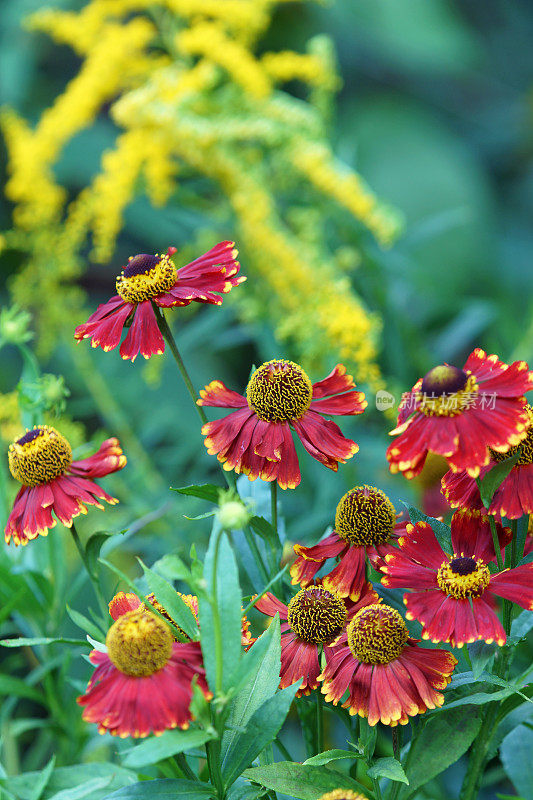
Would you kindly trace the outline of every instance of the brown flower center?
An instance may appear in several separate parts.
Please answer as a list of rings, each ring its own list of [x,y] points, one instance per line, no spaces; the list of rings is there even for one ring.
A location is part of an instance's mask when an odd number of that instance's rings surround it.
[[[9,446],[8,455],[9,469],[14,478],[23,484],[30,487],[49,482],[63,474],[72,461],[72,453],[70,445],[66,438],[51,426],[43,425],[29,431]]]
[[[370,664],[386,664],[398,658],[403,650],[408,638],[408,631],[404,621],[398,611],[386,605],[374,604],[362,608],[354,617],[347,628],[348,645],[355,658],[362,662]]]
[[[308,376],[298,364],[285,360],[272,360],[261,365],[253,374],[248,384],[246,391],[247,400],[250,407],[257,414],[260,419],[271,422],[285,422],[300,418],[309,409],[312,398],[312,385]]]
[[[417,396],[419,410],[427,416],[448,416],[452,417],[461,414],[475,403],[478,387],[475,377],[451,365],[439,365],[428,372],[423,379]]]
[[[351,545],[360,546],[382,544],[387,541],[393,532],[396,520],[396,513],[394,507],[388,497],[380,490],[366,485],[353,488],[342,497],[336,509],[335,522],[335,529],[339,536]]]
[[[484,592],[490,582],[490,572],[482,559],[476,559],[472,557],[466,557],[462,554],[458,556],[454,554],[453,559],[442,564],[437,573],[437,582],[442,591],[456,599],[464,599],[468,597],[478,597]]]
[[[130,258],[128,264],[116,279],[116,291],[128,303],[137,303],[155,298],[169,291],[175,284],[177,277],[177,271],[175,265],[168,255],[158,255],[140,254]]]
[[[288,606],[287,620],[290,627],[299,638],[306,642],[316,644],[324,644],[329,643],[339,636],[343,629],[346,619],[347,612],[345,603],[339,596],[319,586],[313,586],[301,590],[293,597]]]
[[[163,668],[172,654],[173,638],[170,628],[160,619],[142,607],[124,614],[117,619],[108,632],[106,642],[109,657],[115,666],[126,675],[138,677],[146,677],[153,674]]]
[[[533,409],[531,405],[526,405],[525,408],[529,418],[529,423],[527,435],[525,439],[517,445],[512,447],[504,453],[497,452],[489,448],[492,459],[497,462],[506,460],[514,455],[521,449],[521,454],[515,466],[523,466],[533,463]]]

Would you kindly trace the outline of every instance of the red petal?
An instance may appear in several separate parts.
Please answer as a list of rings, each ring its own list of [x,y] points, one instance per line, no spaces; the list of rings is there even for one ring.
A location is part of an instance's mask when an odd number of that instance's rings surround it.
[[[249,407],[246,398],[234,391],[227,388],[223,382],[219,380],[212,380],[200,393],[201,399],[196,401],[199,406],[208,406],[228,408],[240,408]]]
[[[126,464],[127,460],[122,451],[118,439],[113,437],[104,441],[100,446],[99,450],[94,455],[82,460],[73,461],[68,469],[70,473],[77,475],[82,475],[88,477],[102,477],[115,472],[123,468]]]
[[[163,354],[165,347],[164,341],[159,329],[153,308],[150,301],[143,301],[137,305],[131,326],[125,339],[120,348],[120,354],[123,359],[134,361],[140,352],[146,360],[155,354]]]
[[[342,597],[350,597],[353,601],[357,601],[360,597],[363,589],[366,585],[365,568],[366,560],[364,547],[350,546],[346,548],[339,563],[328,575],[323,578],[322,583],[325,588],[338,594]]]

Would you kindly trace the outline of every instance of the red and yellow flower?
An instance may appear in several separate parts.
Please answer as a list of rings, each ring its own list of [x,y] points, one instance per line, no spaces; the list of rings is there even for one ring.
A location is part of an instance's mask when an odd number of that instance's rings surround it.
[[[296,696],[308,695],[318,687],[318,676],[320,672],[320,653],[322,649],[327,660],[333,652],[333,648],[345,628],[347,621],[364,605],[379,602],[379,598],[372,588],[371,584],[367,584],[365,592],[356,604],[344,599],[320,585],[313,585],[299,591],[291,600],[287,606],[269,592],[258,600],[255,607],[264,614],[272,617],[279,612],[281,624],[281,656],[280,687],[285,688],[302,679],[302,683]]]
[[[295,431],[308,453],[325,466],[336,471],[339,463],[343,463],[358,451],[358,445],[352,440],[345,438],[337,425],[322,415],[360,415],[367,406],[363,393],[356,391],[352,376],[346,374],[346,368],[340,364],[323,380],[313,384],[300,366],[290,361],[278,359],[264,363],[251,376],[244,396],[228,388],[219,380],[212,381],[200,393],[198,405],[237,409],[226,417],[204,425],[202,429],[209,454],[216,454],[224,469],[246,474],[250,480],[277,481],[281,488],[294,488],[300,483],[301,477],[297,455],[290,429]]]
[[[386,451],[391,473],[402,472],[408,479],[417,476],[423,467],[429,451],[444,456],[453,472],[464,470],[473,478],[477,477],[481,469],[489,464],[492,451],[504,454],[526,437],[529,424],[523,394],[533,388],[533,375],[526,362],[521,361],[508,365],[478,348],[472,352],[462,369],[446,364],[435,367],[414,385],[411,393],[401,403],[397,426],[390,435],[398,436]]]
[[[488,565],[496,559],[488,518],[475,510],[455,513],[452,522],[452,554],[444,552],[429,524],[423,522],[407,526],[407,534],[398,540],[399,547],[386,554],[381,570],[385,573],[382,582],[385,586],[411,589],[404,596],[407,619],[416,619],[425,627],[421,636],[434,642],[448,642],[457,648],[480,639],[490,643],[505,644],[506,634],[495,610],[496,597],[508,599],[524,608],[533,609],[533,563],[491,573]],[[504,547],[510,538],[510,531],[497,525],[500,546]]]
[[[393,538],[405,532],[405,523],[397,522],[396,512],[390,500],[381,490],[366,485],[353,488],[342,497],[336,509],[335,528],[330,535],[313,547],[305,547],[299,544],[293,545],[298,557],[290,569],[293,584],[297,583],[305,587],[310,584],[316,574],[329,558],[339,558],[339,563],[321,582],[324,588],[336,592],[342,597],[350,597],[352,601],[357,601],[366,584],[366,555],[374,563],[382,547]]]
[[[404,621],[399,612],[387,605],[375,603],[361,608],[354,616],[341,637],[318,680],[323,682],[322,690],[327,701],[337,705],[348,690],[348,697],[341,707],[348,708],[350,714],[367,718],[371,727],[378,722],[392,726],[408,724],[408,718],[442,705],[444,698],[440,691],[448,685],[457,661],[452,654],[444,650],[426,649],[417,646],[417,640],[411,638]]]
[[[533,408],[527,404],[526,409],[529,422],[526,436],[520,444],[511,448],[505,453],[491,452],[491,459],[488,465],[480,470],[479,478],[482,479],[496,464],[513,456],[520,449],[520,457],[507,476],[496,490],[487,513],[513,519],[533,513]],[[442,477],[442,491],[451,506],[472,509],[484,509],[477,482],[465,470],[454,472],[450,470]]]
[[[100,478],[123,468],[127,461],[116,438],[111,438],[103,442],[97,453],[87,459],[72,461],[72,449],[67,439],[53,427],[41,424],[28,431],[10,445],[8,453],[9,469],[14,478],[23,485],[17,494],[5,528],[5,541],[9,544],[12,538],[16,545],[24,544],[40,535],[46,536],[49,530],[55,526],[57,521],[52,514],[67,527],[72,526],[72,520],[80,514],[87,514],[87,505],[93,505],[102,509],[101,499],[113,504],[118,502],[91,479]]]
[[[127,596],[122,593],[110,605],[114,623],[109,630],[106,639],[106,651],[92,650],[90,660],[96,667],[85,694],[77,698],[77,702],[84,707],[83,720],[98,724],[98,732],[124,737],[143,738],[151,733],[158,734],[169,728],[187,728],[192,717],[189,709],[192,698],[192,683],[194,678],[206,697],[210,697],[206,682],[201,650],[199,642],[176,643],[168,625],[141,605],[131,610]]]
[[[222,300],[221,296],[246,279],[238,274],[240,265],[236,258],[238,254],[233,242],[225,241],[218,244],[206,253],[183,267],[176,268],[172,257],[176,252],[176,247],[169,247],[166,254],[139,254],[131,258],[116,280],[117,294],[97,309],[86,322],[76,328],[75,337],[78,341],[90,337],[92,347],[101,347],[105,351],[113,350],[119,345],[124,327],[129,327],[128,333],[120,347],[121,358],[134,360],[140,352],[146,358],[164,352],[165,346],[152,303],[161,308],[187,305],[196,302],[220,305]]]

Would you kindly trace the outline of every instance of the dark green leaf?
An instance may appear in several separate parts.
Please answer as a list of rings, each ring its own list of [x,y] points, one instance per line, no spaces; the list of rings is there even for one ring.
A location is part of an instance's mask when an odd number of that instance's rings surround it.
[[[79,764],[67,767],[61,767],[54,770],[42,796],[43,800],[49,800],[59,793],[67,790],[74,789],[95,779],[102,779],[102,787],[97,789],[94,785],[89,800],[104,800],[114,790],[137,781],[134,773],[115,764],[99,762],[90,764]],[[0,785],[12,792],[18,800],[32,800],[33,789],[41,777],[41,771],[35,771],[12,777],[0,779]]]
[[[276,533],[271,523],[261,516],[253,516],[250,520],[249,524],[253,531],[266,541],[275,547],[277,544],[277,538]]]
[[[355,759],[362,758],[362,754],[355,751],[351,751],[338,749],[333,749],[325,751],[305,760],[303,763],[306,765],[316,765],[316,766],[328,764],[332,761],[348,759]]]
[[[210,785],[190,780],[162,779],[158,780],[143,781],[123,788],[105,797],[105,800],[176,800],[176,798],[186,798],[186,800],[206,800],[206,798],[215,798],[216,794]]]
[[[469,655],[472,666],[472,672],[474,681],[478,680],[484,669],[494,656],[498,648],[496,644],[488,644],[481,640],[467,645]]]
[[[406,775],[409,781],[409,787],[402,790],[401,797],[406,797],[413,794],[419,787],[426,784],[460,758],[470,746],[477,735],[481,725],[481,719],[476,710],[472,709],[466,714],[464,710],[458,709],[443,713],[438,713],[429,719],[411,748],[405,768]]]
[[[367,772],[368,777],[375,779],[378,779],[384,777],[394,781],[409,784],[409,783],[401,763],[392,757],[384,757],[376,760],[372,766]]]
[[[42,771],[40,776],[37,780],[31,795],[31,800],[40,800],[46,787],[49,782],[55,766],[55,755],[53,755],[46,766]]]
[[[515,618],[512,623],[510,635],[508,639],[508,644],[516,644],[528,635],[528,634],[533,628],[533,611],[525,609],[521,612],[518,617]]]
[[[87,633],[93,638],[97,640],[101,640],[103,636],[103,631],[101,631],[99,627],[85,616],[67,605],[66,609],[69,616],[78,627]]]
[[[165,609],[169,615],[184,632],[192,639],[196,639],[198,635],[198,625],[194,616],[190,609],[184,602],[171,584],[143,563],[141,559],[138,559],[146,576],[149,588],[159,602]]]
[[[137,768],[152,764],[174,755],[202,745],[207,741],[216,737],[215,732],[196,730],[167,730],[162,735],[148,739],[140,744],[124,752],[123,764],[127,767]]]
[[[267,788],[300,800],[318,800],[323,794],[338,789],[348,789],[354,792],[364,792],[368,795],[368,790],[349,777],[330,769],[326,766],[319,766],[305,765],[293,762],[279,762],[271,765],[252,768],[245,771],[242,776]]]
[[[450,527],[440,520],[426,515],[417,508],[406,503],[404,503],[412,523],[425,522],[432,528],[439,543],[443,550],[449,554],[453,554],[453,549],[451,541],[451,531]]]
[[[114,534],[105,532],[98,532],[91,535],[86,544],[86,555],[90,569],[94,573],[96,570],[101,549],[103,544]]]
[[[500,754],[504,768],[509,778],[518,792],[523,796],[524,800],[533,800],[533,729],[523,724],[517,727],[506,736],[501,745]]]
[[[222,691],[227,692],[232,688],[231,679],[235,672],[241,657],[241,628],[242,608],[238,572],[234,554],[226,534],[221,532],[215,521],[204,565],[204,580],[210,597],[212,592],[217,538],[219,541],[216,574],[216,595],[214,599],[218,612],[223,640],[220,657],[222,662]],[[199,608],[201,644],[208,683],[211,691],[216,692],[216,618],[211,604],[207,598],[199,597]]]
[[[0,674],[0,695],[12,696],[24,698],[31,700],[45,706],[46,702],[41,692],[29,685],[22,679],[13,676]]]
[[[58,643],[75,645],[88,646],[87,640],[56,637],[36,637],[34,638],[17,638],[0,640],[0,645],[4,647],[13,648],[18,647],[31,646],[46,645]]]
[[[521,454],[520,448],[514,455],[499,462],[486,473],[482,479],[477,481],[483,503],[485,508],[489,509],[493,497],[496,491],[511,471],[519,459]]]
[[[230,789],[227,795],[227,800],[258,800],[265,795],[266,791],[264,788],[250,785],[249,783],[245,783],[242,779],[239,779]]]
[[[250,678],[248,683],[231,701],[221,747],[221,767],[223,771],[226,766],[226,757],[228,750],[233,744],[236,738],[258,708],[270,697],[274,695],[279,685],[281,645],[280,640],[280,627],[279,618],[277,614],[269,627],[243,657],[243,662],[250,657],[255,658],[258,651],[261,656],[255,672]]]
[[[236,737],[226,752],[225,767],[222,773],[226,787],[231,786],[243,771],[275,737],[283,725],[300,684],[299,682],[284,689],[268,699],[253,715],[246,725],[245,730]]]
[[[209,501],[214,503],[218,503],[219,495],[223,490],[223,488],[212,484],[206,483],[207,484],[194,485],[190,485],[183,487],[175,488],[177,487],[171,487],[172,490],[182,494],[192,496]]]
[[[70,788],[62,790],[50,796],[47,800],[81,800],[88,797],[92,799],[99,790],[105,790],[107,791],[112,781],[112,776],[105,776],[107,777],[94,778]]]

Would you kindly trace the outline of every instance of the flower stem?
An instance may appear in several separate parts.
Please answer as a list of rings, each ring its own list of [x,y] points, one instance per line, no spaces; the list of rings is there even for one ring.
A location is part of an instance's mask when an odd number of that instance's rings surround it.
[[[399,731],[397,726],[392,728],[392,741],[394,758],[401,763],[401,728]]]
[[[180,353],[170,328],[163,313],[160,308],[153,304],[159,329],[163,337],[167,343],[177,364],[187,389],[193,401],[193,403],[204,425],[207,421],[207,418],[202,407],[197,405],[197,394]]]
[[[324,737],[323,714],[323,709],[322,704],[320,700],[320,695],[318,691],[316,693],[316,718],[317,726],[316,724],[317,746],[317,754],[324,751]]]
[[[494,515],[489,514],[489,521],[493,542],[494,547],[497,560],[498,567],[500,571],[504,569],[504,563],[501,554],[501,549],[495,524]]]
[[[102,594],[97,577],[90,567],[86,552],[76,529],[74,522],[73,521],[70,528],[71,534],[73,539],[88,576],[93,586],[98,603],[103,616],[104,627],[108,616],[108,607]]]

